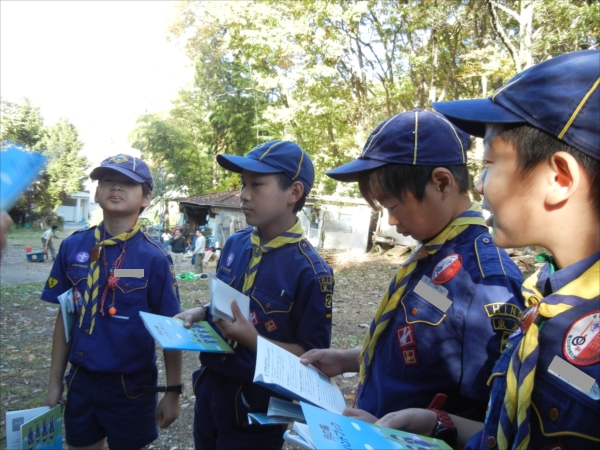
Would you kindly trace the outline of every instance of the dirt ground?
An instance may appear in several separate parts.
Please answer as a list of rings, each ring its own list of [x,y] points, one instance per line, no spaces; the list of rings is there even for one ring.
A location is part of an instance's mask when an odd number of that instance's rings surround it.
[[[24,246],[15,241],[12,246],[9,235],[9,248],[5,253],[0,265],[0,449],[5,447],[5,411],[10,410],[32,408],[42,405],[45,397],[50,358],[52,332],[57,312],[57,307],[38,300],[51,267],[51,262],[36,263],[26,262]],[[397,270],[404,257],[392,257],[384,255],[368,255],[362,262],[351,257],[331,259],[335,272],[335,293],[334,297],[332,347],[343,349],[360,345],[380,300],[382,293]],[[181,413],[179,419],[169,428],[161,431],[158,439],[147,448],[153,449],[184,449],[193,448],[192,432],[194,397],[190,390],[192,373],[198,366],[198,354],[184,351],[183,377],[187,389],[181,397]],[[205,303],[209,298],[207,280],[186,281],[180,279],[182,310]],[[346,374],[335,378],[345,397],[347,404],[351,405],[358,379],[357,374]],[[158,357],[160,373],[164,378],[162,357]],[[183,269],[192,268],[189,262],[184,262]]]

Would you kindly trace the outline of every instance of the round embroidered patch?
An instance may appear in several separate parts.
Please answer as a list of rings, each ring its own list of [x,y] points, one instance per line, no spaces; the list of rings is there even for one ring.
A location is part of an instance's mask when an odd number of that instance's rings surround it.
[[[462,266],[462,259],[460,255],[456,254],[453,254],[446,257],[439,262],[434,268],[432,272],[431,278],[434,284],[442,284],[447,282],[453,278],[458,272]]]
[[[600,361],[600,310],[597,310],[577,319],[571,326],[567,332],[563,344],[563,351],[564,355],[568,361],[576,365],[587,366],[594,364]]]
[[[235,256],[233,252],[232,252],[227,256],[226,263],[226,267],[230,267],[234,260]]]
[[[80,263],[84,263],[88,261],[90,256],[89,253],[85,252],[80,252],[76,254],[75,259]]]

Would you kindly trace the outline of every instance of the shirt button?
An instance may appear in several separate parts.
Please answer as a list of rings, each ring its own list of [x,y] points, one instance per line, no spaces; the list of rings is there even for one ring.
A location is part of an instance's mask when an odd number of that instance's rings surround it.
[[[482,241],[483,243],[488,244],[490,243],[490,239],[488,238],[483,238]]]
[[[551,408],[549,412],[549,417],[552,421],[556,421],[559,417],[559,410],[556,408]]]
[[[128,288],[129,286],[128,282],[127,284],[126,282],[124,285],[125,288]]]
[[[266,308],[270,308],[271,307],[270,303],[268,303],[264,306],[266,306]]]
[[[305,243],[303,243],[303,247],[306,248],[307,248],[307,244]]]
[[[85,332],[85,334],[89,335],[89,329],[86,329]]]
[[[79,352],[78,357],[83,357],[84,353],[83,352]]]
[[[496,447],[497,443],[496,438],[492,436],[489,436],[487,439],[486,443],[489,448],[493,448]]]
[[[411,313],[412,315],[416,315],[418,312],[418,308],[414,307],[411,309]]]
[[[74,275],[73,278],[75,280],[78,278],[77,275]]]
[[[221,356],[220,360],[223,361],[227,360],[226,359],[226,356]]]

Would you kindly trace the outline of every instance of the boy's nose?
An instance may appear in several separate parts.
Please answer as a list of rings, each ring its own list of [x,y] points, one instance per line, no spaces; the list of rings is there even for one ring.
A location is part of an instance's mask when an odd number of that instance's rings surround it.
[[[485,168],[483,172],[478,179],[475,184],[475,189],[479,194],[483,194],[483,187],[485,175]]]
[[[249,196],[247,194],[247,190],[246,188],[242,188],[240,192],[240,200],[243,202],[249,200]]]

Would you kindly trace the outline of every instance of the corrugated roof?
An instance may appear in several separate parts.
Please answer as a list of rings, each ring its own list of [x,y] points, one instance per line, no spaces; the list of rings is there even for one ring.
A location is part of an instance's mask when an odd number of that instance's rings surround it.
[[[232,191],[218,192],[186,197],[178,199],[179,203],[196,206],[207,207],[211,206],[236,208],[240,207],[240,190],[230,190]],[[306,202],[306,206],[311,207],[317,200],[327,204],[356,205],[361,205],[368,206],[367,202],[361,198],[355,198],[332,196],[314,196],[308,195]]]
[[[186,197],[178,199],[179,203],[200,206],[212,206],[221,207],[240,208],[240,190],[230,190],[232,191],[218,192]]]

